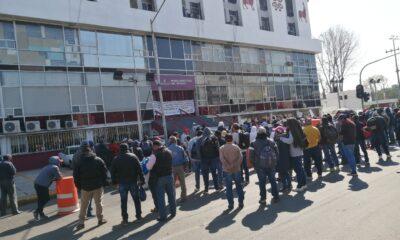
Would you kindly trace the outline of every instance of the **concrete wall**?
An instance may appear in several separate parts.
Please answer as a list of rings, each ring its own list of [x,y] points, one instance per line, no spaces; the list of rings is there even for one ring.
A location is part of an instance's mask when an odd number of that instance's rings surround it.
[[[204,20],[200,20],[183,17],[182,10],[182,0],[168,0],[161,11],[153,29],[158,33],[227,42],[235,42],[258,46],[266,46],[272,48],[294,50],[316,53],[320,51],[321,47],[319,40],[311,39],[311,33],[309,21],[298,21],[299,36],[288,36],[287,31],[286,9],[278,10],[272,7],[273,32],[260,30],[257,4],[254,4],[254,9],[250,8],[246,9],[241,3],[241,14],[243,26],[233,26],[225,23],[223,0],[203,0]],[[114,29],[124,29],[132,31],[150,32],[150,19],[154,16],[154,12],[130,8],[129,0],[99,0],[95,2],[84,0],[11,0],[1,0],[0,9],[0,16],[12,18],[41,19],[47,22],[59,22],[90,27],[93,26]],[[298,19],[298,10],[303,8],[303,3],[307,6],[307,0],[294,0],[295,18]],[[162,0],[157,0],[157,6],[161,6]]]

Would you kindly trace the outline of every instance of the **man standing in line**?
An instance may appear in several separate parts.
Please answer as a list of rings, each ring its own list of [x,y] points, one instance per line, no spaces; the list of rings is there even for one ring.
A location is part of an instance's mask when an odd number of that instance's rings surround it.
[[[305,127],[304,125],[303,131],[306,136],[308,142],[308,146],[304,151],[304,166],[307,177],[308,178],[312,180],[312,160],[314,160],[317,170],[318,178],[322,178],[322,156],[321,149],[319,145],[319,144],[321,137],[320,131],[316,127],[312,126],[311,118],[310,120],[309,118],[305,120]]]
[[[195,174],[195,192],[198,192],[200,189],[200,183],[201,165],[201,161],[199,151],[199,140],[201,137],[203,133],[201,130],[198,130],[195,137],[190,140],[188,144],[188,151],[190,155],[192,170]]]
[[[129,148],[127,144],[124,143],[120,145],[120,152],[118,156],[113,160],[111,167],[111,175],[113,184],[119,184],[119,190],[121,201],[121,207],[122,221],[121,225],[125,225],[128,224],[128,216],[127,209],[128,194],[129,192],[134,202],[136,214],[136,220],[142,220],[141,212],[141,202],[139,196],[139,188],[138,184],[143,185],[145,181],[142,170],[142,168],[137,157],[132,153],[129,152]]]
[[[243,157],[241,153],[241,149],[237,145],[233,144],[233,138],[231,134],[227,134],[225,138],[226,142],[222,147],[220,147],[219,153],[224,173],[225,184],[226,188],[226,194],[228,202],[228,210],[232,210],[234,208],[234,204],[232,188],[232,181],[236,182],[235,183],[237,193],[239,202],[239,209],[242,209],[244,206],[244,195],[243,188],[241,180],[241,170],[240,168],[242,163]]]
[[[16,172],[16,168],[14,166],[11,161],[13,156],[9,155],[5,155],[0,163],[0,180],[1,198],[0,215],[2,216],[6,215],[7,203],[7,196],[8,196],[13,216],[19,214],[17,199],[15,184],[14,180]]]
[[[217,166],[216,162],[219,161],[219,145],[218,140],[211,132],[210,128],[204,128],[203,135],[199,140],[200,144],[199,148],[200,148],[199,154],[201,159],[202,172],[204,183],[204,194],[208,194],[209,186],[209,176],[210,170],[212,175],[215,190],[219,191],[220,187],[218,183],[218,177],[216,171],[216,166]]]
[[[272,202],[275,203],[279,201],[279,196],[277,184],[275,176],[275,168],[277,163],[278,157],[279,152],[277,146],[268,136],[266,129],[261,126],[258,130],[257,136],[255,141],[251,143],[250,150],[250,159],[253,163],[255,169],[259,180],[260,196],[259,202],[262,206],[266,204],[266,195],[267,193],[266,189],[267,177],[271,185],[271,192],[273,196]]]
[[[187,157],[186,153],[182,147],[177,145],[177,139],[174,135],[169,138],[169,144],[168,149],[171,151],[172,155],[172,169],[173,177],[177,176],[178,177],[181,189],[181,197],[180,202],[182,203],[186,200],[187,192],[185,178],[185,165],[188,161],[188,157]]]
[[[356,141],[356,127],[353,121],[349,119],[347,115],[340,115],[339,117],[339,121],[341,121],[341,128],[340,135],[341,135],[344,147],[343,148],[343,152],[346,158],[351,169],[351,174],[353,177],[357,177],[356,161],[355,160],[354,149]]]
[[[153,142],[153,152],[156,158],[156,161],[150,173],[155,175],[157,180],[157,201],[159,217],[157,220],[161,222],[167,221],[167,215],[165,201],[165,193],[167,194],[168,198],[169,205],[171,218],[175,217],[176,213],[176,196],[174,182],[172,174],[172,153],[159,141],[157,140]]]
[[[103,217],[102,199],[103,197],[103,188],[106,184],[107,178],[107,168],[103,160],[95,155],[92,150],[88,142],[84,142],[81,146],[81,151],[78,163],[74,166],[73,175],[76,187],[81,191],[81,207],[79,217],[79,222],[76,228],[77,231],[84,228],[86,226],[84,224],[86,212],[90,201],[93,197],[96,207],[96,216],[98,220],[98,226],[105,224],[107,221]]]

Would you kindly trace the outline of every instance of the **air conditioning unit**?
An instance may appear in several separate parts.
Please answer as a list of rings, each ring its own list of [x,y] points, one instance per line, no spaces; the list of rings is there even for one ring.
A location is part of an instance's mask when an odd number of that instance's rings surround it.
[[[27,121],[25,124],[26,133],[27,132],[32,132],[39,131],[41,130],[40,123],[39,121]]]
[[[6,133],[17,133],[21,132],[20,125],[20,121],[16,120],[17,121],[4,121],[3,124],[3,132]]]
[[[47,120],[46,124],[47,126],[47,130],[56,130],[61,128],[60,120]]]
[[[67,129],[72,128],[76,128],[77,126],[77,121],[66,121],[65,124],[65,128],[69,128]]]

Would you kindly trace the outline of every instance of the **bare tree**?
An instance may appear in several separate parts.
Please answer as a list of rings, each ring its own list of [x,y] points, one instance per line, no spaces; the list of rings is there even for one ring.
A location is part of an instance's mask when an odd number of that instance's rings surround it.
[[[355,53],[358,47],[358,40],[353,32],[347,30],[341,26],[335,26],[330,28],[319,36],[323,46],[321,54],[317,56],[318,67],[322,77],[320,80],[321,85],[323,85],[332,93],[336,86],[339,85],[339,90],[343,92],[343,82],[339,81],[344,80],[355,63]]]

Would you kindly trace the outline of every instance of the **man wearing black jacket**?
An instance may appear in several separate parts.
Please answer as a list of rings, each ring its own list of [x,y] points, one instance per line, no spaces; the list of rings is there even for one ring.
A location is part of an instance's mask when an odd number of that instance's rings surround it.
[[[167,215],[165,203],[165,192],[167,195],[170,209],[171,219],[176,215],[176,195],[175,191],[174,180],[172,176],[172,153],[159,141],[153,141],[153,152],[156,157],[156,162],[151,171],[151,175],[154,175],[157,179],[157,186],[156,190],[157,194],[157,205],[159,216],[158,221],[167,221]]]
[[[11,210],[13,215],[19,214],[17,199],[15,184],[14,179],[16,173],[16,169],[12,163],[11,160],[12,159],[11,155],[5,155],[2,162],[0,162],[0,179],[1,199],[1,203],[0,207],[1,211],[1,216],[4,216],[6,214],[7,202],[7,196],[8,196],[10,203]]]
[[[84,229],[84,224],[86,212],[89,204],[89,202],[93,197],[96,207],[96,215],[98,219],[98,225],[106,224],[104,223],[108,222],[103,218],[102,209],[103,188],[106,184],[107,176],[107,169],[105,164],[103,160],[95,155],[88,144],[86,142],[81,145],[81,152],[79,156],[79,160],[75,166],[74,165],[73,175],[76,187],[81,191],[81,207],[79,217],[79,223],[76,228],[76,230]]]
[[[141,167],[137,156],[129,152],[129,146],[124,143],[120,145],[120,151],[119,155],[115,157],[112,163],[111,168],[111,175],[113,184],[119,184],[119,190],[121,201],[122,225],[126,225],[128,222],[127,204],[128,196],[128,191],[134,200],[135,207],[137,221],[142,219],[141,212],[141,204],[139,196],[139,188],[138,184],[143,185],[145,181]]]

